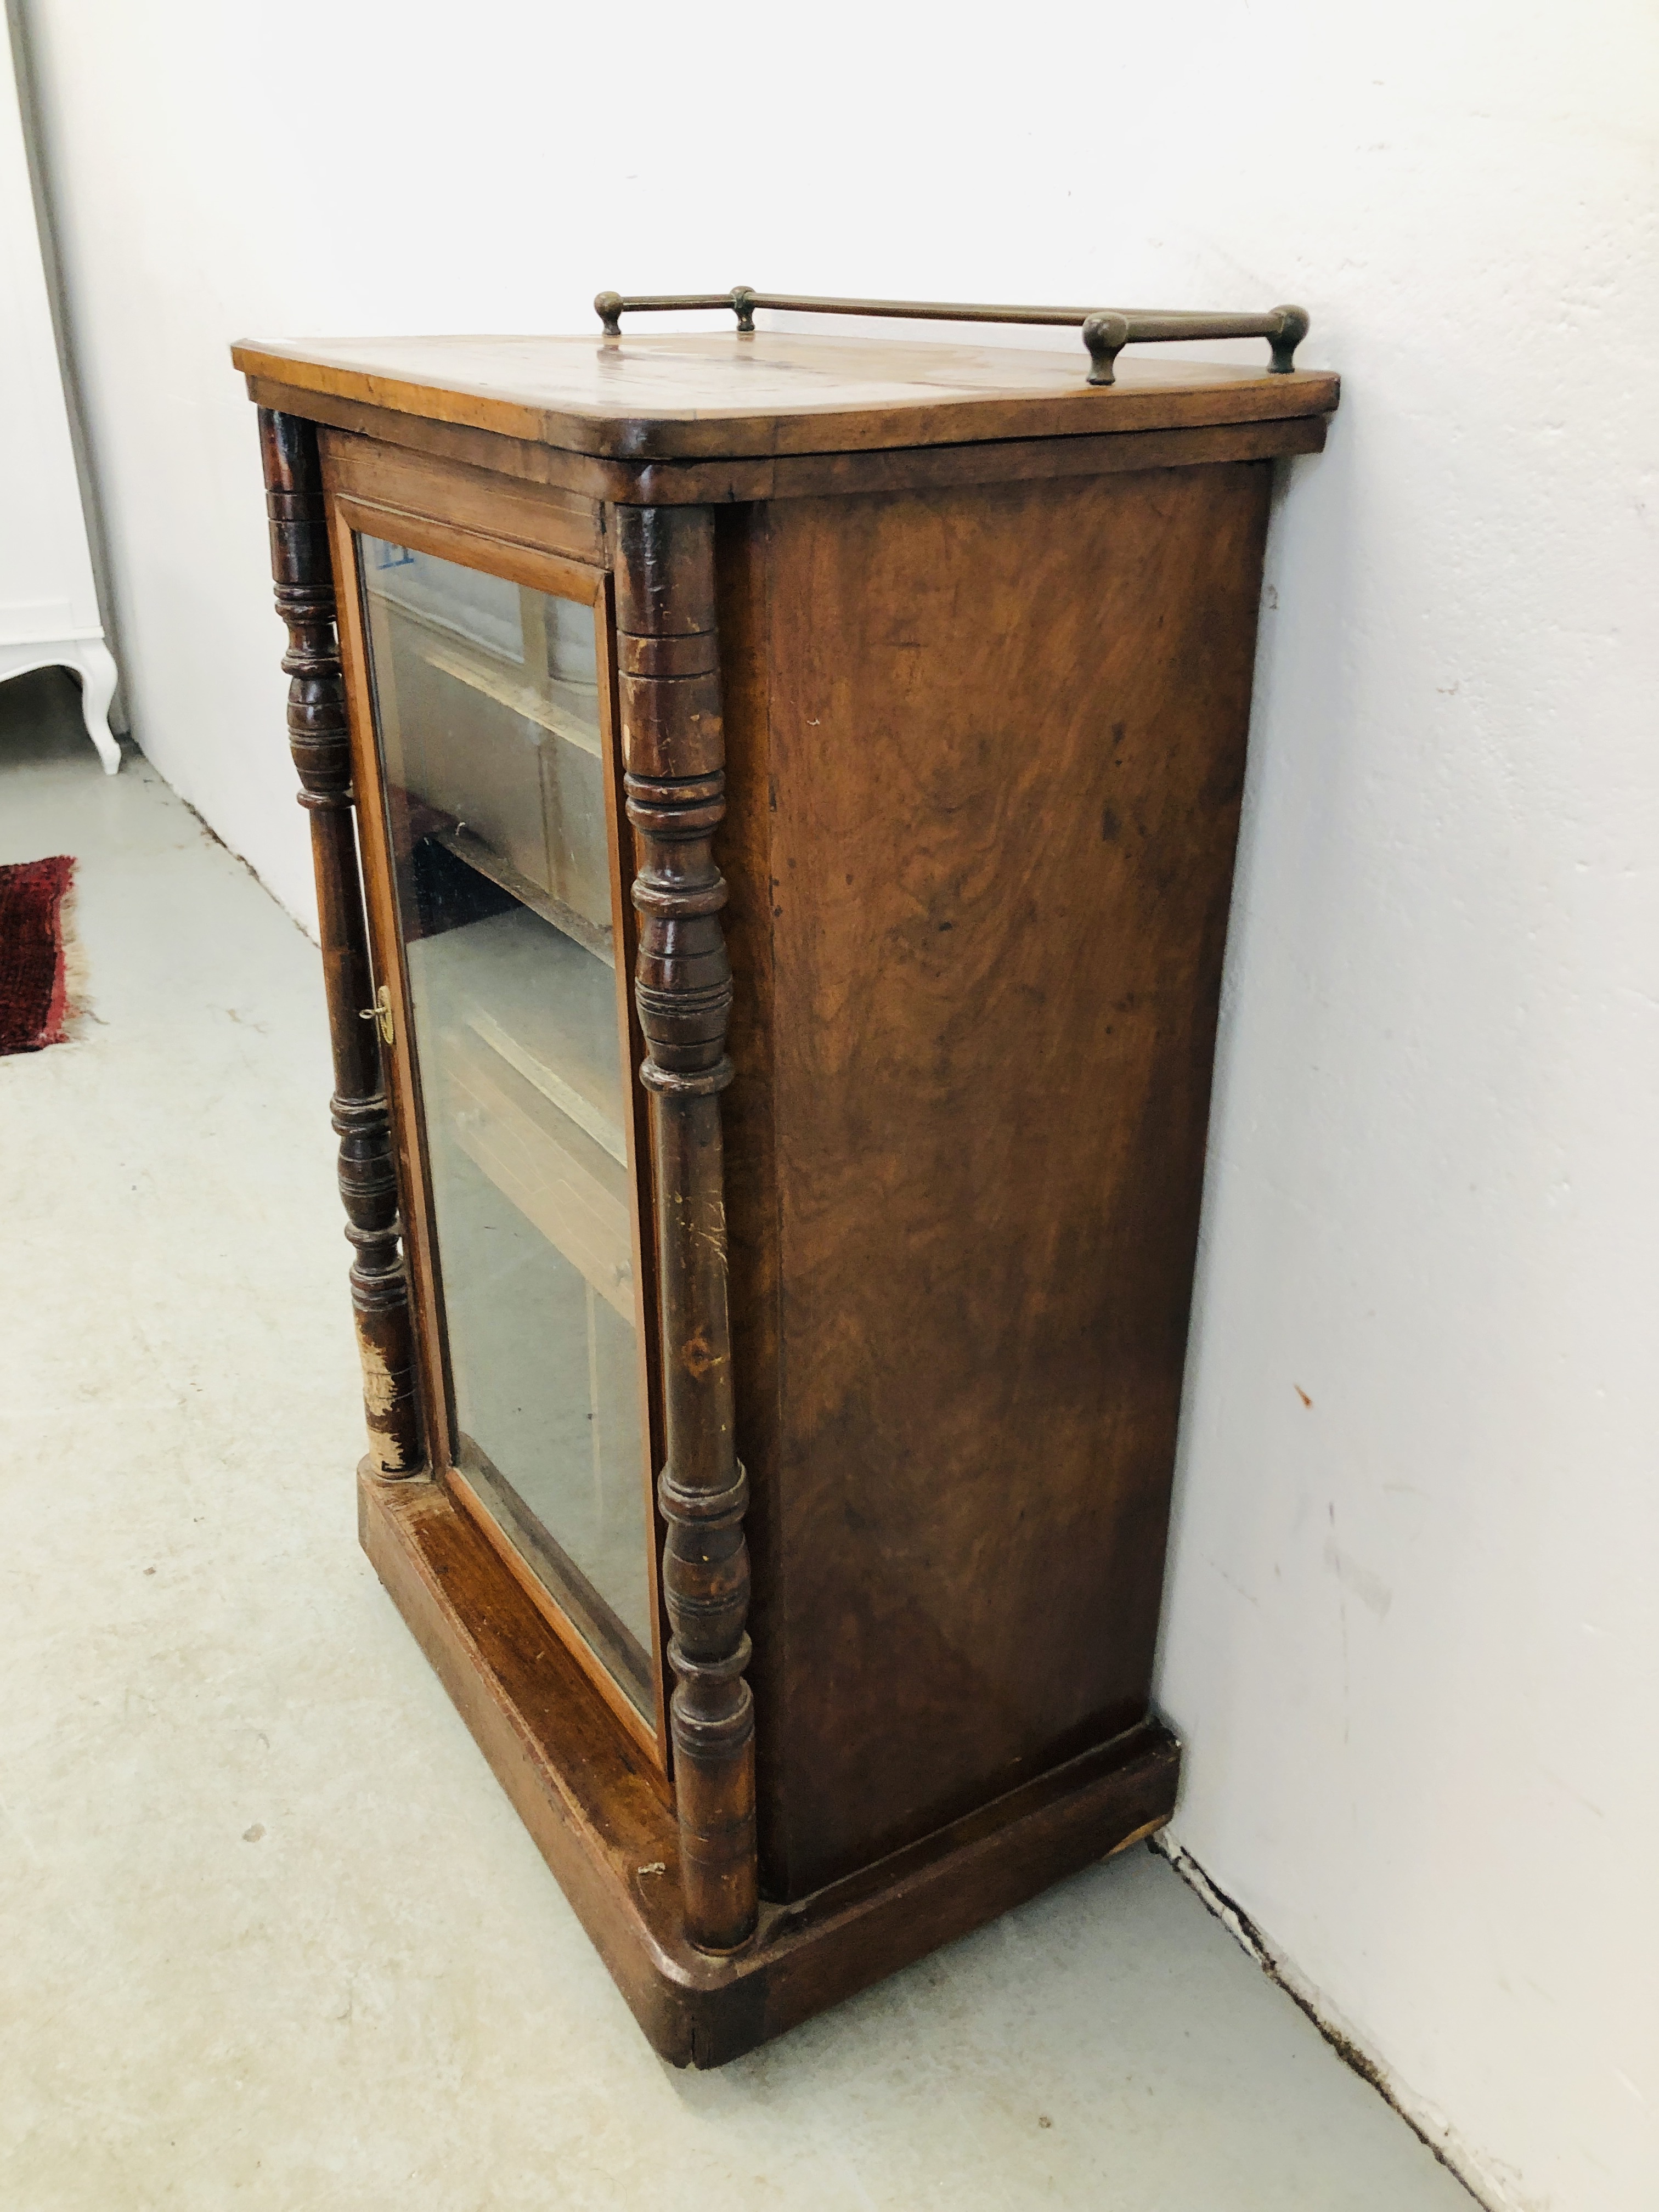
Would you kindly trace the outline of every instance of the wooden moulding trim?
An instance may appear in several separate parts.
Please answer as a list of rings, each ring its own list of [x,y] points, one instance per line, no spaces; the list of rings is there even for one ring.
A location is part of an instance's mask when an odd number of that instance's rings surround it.
[[[696,1949],[684,1936],[678,1895],[679,1831],[638,1753],[619,1733],[585,1674],[564,1651],[479,1530],[436,1482],[385,1483],[365,1464],[359,1479],[360,1527],[364,1549],[555,1874],[653,2047],[671,2063],[712,2067],[729,2061],[1163,1826],[1174,1808],[1181,1748],[1161,1723],[1148,1720],[871,1867],[793,1905],[761,1906],[756,1934],[740,1953],[722,1959]]]
[[[325,477],[331,492],[419,518],[438,517],[495,540],[507,540],[593,566],[606,566],[604,506],[555,485],[503,482],[502,475],[438,455],[381,442],[347,430],[325,429],[322,442]]]
[[[666,1769],[654,1720],[638,1710],[552,1591],[549,1589],[477,1492],[465,1468],[447,1463],[434,1474],[474,1524],[577,1665],[617,1724],[626,1729],[650,1761],[653,1775],[665,1803],[670,1796]]]
[[[436,456],[472,470],[565,492],[586,501],[654,506],[704,505],[878,491],[926,490],[971,483],[1014,481],[1212,464],[1318,452],[1325,443],[1329,411],[1194,428],[976,441],[892,449],[714,461],[615,462],[477,428],[420,417],[250,376],[249,391],[257,401],[396,448]]]
[[[387,507],[331,490],[333,513],[353,532],[375,537],[554,595],[594,606],[604,596],[608,572],[592,563],[579,562],[561,552],[545,550],[525,540],[504,538],[434,514]]]
[[[388,984],[394,1004],[394,1040],[408,1004],[401,950],[392,912],[386,857],[389,843],[375,740],[355,549],[350,529],[331,501],[329,526],[335,574],[351,581],[337,601],[337,633],[347,693],[352,764],[370,949],[375,975]],[[411,1314],[414,1354],[429,1458],[447,1433],[446,1401],[440,1376],[441,1334],[431,1298],[426,1191],[419,1145],[418,1081],[409,1054],[397,1050],[395,1042],[380,1060],[387,1092]],[[326,445],[323,442],[326,491]]]
[[[431,1464],[553,1631],[597,1681],[597,1697],[647,1753],[656,1790],[667,1792],[667,1710],[660,1653],[653,1649],[653,1715],[642,1716],[476,1495],[465,1471],[448,1464],[449,1416],[435,1237],[424,1154],[424,1115],[416,1056],[394,1048],[390,1056],[412,1285],[422,1314],[416,1352],[423,1354],[428,1433],[435,1439]],[[611,585],[608,571],[526,538],[514,541],[450,520],[435,496],[431,512],[399,511],[347,493],[339,465],[361,465],[363,441],[325,432],[320,443],[338,567],[356,582],[354,535],[380,536],[592,607],[598,665],[605,672],[611,662]],[[373,935],[383,974],[391,978],[399,1035],[412,1037],[411,1001],[389,868],[390,836],[385,815],[360,593],[354,588],[341,602],[341,639],[350,693],[359,792],[363,805],[365,873]],[[624,838],[614,689],[602,675],[599,699],[608,859],[612,884],[612,940],[617,954],[618,1016],[629,1060],[639,1055],[626,957],[634,935],[632,908],[624,908],[621,855]],[[647,1225],[640,1182],[648,1152],[643,1108],[629,1116],[626,1129],[630,1217],[640,1280],[636,1311],[643,1403],[652,1404],[647,1362],[654,1340],[653,1256],[644,1243]],[[649,1451],[641,1455],[648,1526],[654,1516]],[[659,1613],[659,1573],[654,1556],[649,1564],[653,1619]],[[395,489],[390,478],[359,472],[351,480]]]

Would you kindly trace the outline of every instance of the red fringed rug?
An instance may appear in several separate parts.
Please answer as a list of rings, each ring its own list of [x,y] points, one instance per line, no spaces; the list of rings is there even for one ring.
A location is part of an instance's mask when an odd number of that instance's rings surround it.
[[[70,1006],[64,902],[71,884],[76,864],[72,857],[63,855],[0,867],[0,1055],[33,1051],[66,1040]]]

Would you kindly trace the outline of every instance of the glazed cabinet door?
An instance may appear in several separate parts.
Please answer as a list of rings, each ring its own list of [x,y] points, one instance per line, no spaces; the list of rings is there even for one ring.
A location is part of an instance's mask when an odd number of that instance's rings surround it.
[[[384,918],[379,946],[412,1195],[410,1248],[421,1294],[428,1395],[449,1477],[635,1730],[659,1744],[660,1716],[638,1126],[612,725],[608,586],[603,571],[337,502],[336,556],[349,543],[356,590],[348,644],[376,790],[363,811],[367,870]]]

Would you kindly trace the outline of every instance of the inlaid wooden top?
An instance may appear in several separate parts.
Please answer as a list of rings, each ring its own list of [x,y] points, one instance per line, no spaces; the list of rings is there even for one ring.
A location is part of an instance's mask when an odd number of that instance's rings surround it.
[[[1264,422],[1328,414],[1338,403],[1339,379],[1327,371],[1267,374],[1265,363],[1204,364],[1131,351],[1120,357],[1114,386],[1087,385],[1088,356],[1079,343],[1062,350],[761,331],[750,333],[428,337],[245,341],[232,349],[235,365],[251,377],[435,422],[466,426],[574,453],[629,460],[786,455]]]

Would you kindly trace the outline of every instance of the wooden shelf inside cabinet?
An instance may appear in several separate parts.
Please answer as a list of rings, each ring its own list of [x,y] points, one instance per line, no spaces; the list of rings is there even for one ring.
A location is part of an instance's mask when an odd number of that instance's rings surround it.
[[[428,666],[464,684],[557,738],[598,758],[599,741],[596,734],[556,696],[514,679],[513,675],[483,657],[441,637],[423,644],[421,653]]]
[[[278,599],[293,641],[291,727],[316,839],[356,1310],[374,1455],[361,1490],[363,1541],[657,2048],[677,2063],[720,2064],[1169,1818],[1180,1751],[1149,1707],[1273,470],[1323,446],[1336,378],[1291,368],[1301,311],[1204,316],[985,309],[1082,325],[1063,353],[778,331],[249,344],[235,350],[262,410]],[[1213,365],[1135,354],[1194,325],[1272,357]],[[836,311],[912,315],[915,303],[840,302]]]
[[[453,830],[434,832],[434,840],[470,868],[492,883],[614,970],[616,961],[610,926],[594,923],[522,873],[514,864],[461,824]]]
[[[424,988],[453,1012],[435,1031],[435,1109],[447,1115],[459,1146],[628,1322],[633,1319],[634,1276],[626,1135],[614,1067],[606,1067],[592,1048],[592,1030],[569,1018],[574,1006],[609,1023],[614,985],[609,967],[562,929],[551,938],[544,918],[528,907],[511,909],[422,945]]]

